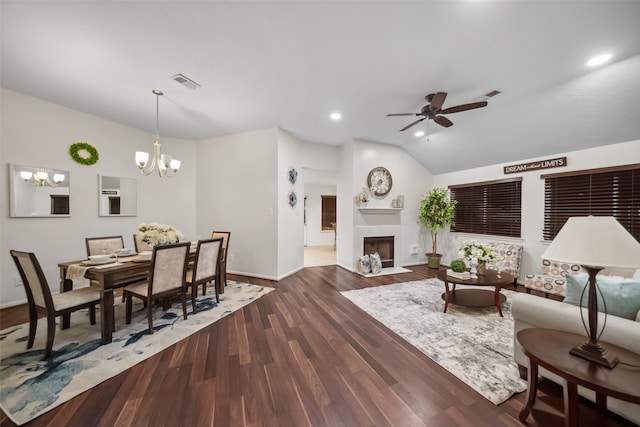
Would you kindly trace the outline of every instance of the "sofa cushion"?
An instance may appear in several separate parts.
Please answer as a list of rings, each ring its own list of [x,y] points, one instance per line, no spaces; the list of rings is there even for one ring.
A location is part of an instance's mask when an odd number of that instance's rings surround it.
[[[640,310],[640,281],[614,276],[598,275],[596,279],[599,290],[602,294],[598,293],[598,311],[604,312],[606,307],[607,314],[616,316],[632,320],[635,320]],[[588,275],[584,274],[568,275],[566,278],[566,294],[563,301],[567,303],[579,306],[583,290],[587,284],[588,280]],[[582,300],[582,306],[586,307],[588,303],[587,289]]]

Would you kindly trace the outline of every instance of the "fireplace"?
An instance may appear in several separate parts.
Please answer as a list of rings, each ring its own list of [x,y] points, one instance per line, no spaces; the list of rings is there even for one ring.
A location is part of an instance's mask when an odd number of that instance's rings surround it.
[[[363,255],[368,254],[372,254],[377,252],[380,256],[382,265],[382,268],[394,267],[394,242],[395,240],[394,236],[381,236],[379,237],[364,237],[364,251]]]

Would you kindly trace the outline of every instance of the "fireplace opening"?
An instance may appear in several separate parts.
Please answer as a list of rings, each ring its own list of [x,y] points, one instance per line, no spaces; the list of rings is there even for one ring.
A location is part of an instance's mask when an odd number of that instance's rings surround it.
[[[364,237],[364,251],[363,255],[368,254],[372,254],[376,252],[380,255],[382,266],[383,268],[394,267],[394,236],[383,236],[379,237]]]

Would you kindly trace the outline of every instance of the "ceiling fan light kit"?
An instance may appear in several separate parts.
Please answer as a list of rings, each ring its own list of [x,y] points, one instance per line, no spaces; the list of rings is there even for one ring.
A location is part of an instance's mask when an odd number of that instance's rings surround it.
[[[425,98],[429,103],[423,107],[419,113],[397,113],[387,114],[387,117],[394,116],[423,116],[399,130],[402,132],[416,125],[424,120],[431,119],[436,123],[444,127],[449,127],[453,125],[452,121],[442,115],[455,113],[484,107],[488,105],[487,100],[464,104],[442,109],[445,100],[448,94],[445,92],[438,92],[427,95]],[[494,91],[486,95],[488,97],[493,96],[500,92]]]

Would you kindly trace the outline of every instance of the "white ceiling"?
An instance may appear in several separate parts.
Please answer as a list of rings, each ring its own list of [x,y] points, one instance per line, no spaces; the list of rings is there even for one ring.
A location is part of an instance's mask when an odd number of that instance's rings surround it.
[[[305,141],[338,145],[357,138],[401,146],[434,174],[640,139],[640,1],[348,1],[247,2],[179,1],[1,1],[1,86],[10,89],[150,132],[155,132],[155,88],[166,94],[160,100],[160,136],[187,139],[202,139],[263,128],[280,127]],[[444,108],[469,102],[494,89],[501,91],[485,108],[447,115],[455,126],[446,129],[428,120],[402,133],[398,131],[414,117],[386,117],[386,113],[417,112],[426,103],[424,96],[437,91],[449,92]],[[610,64],[592,70],[585,65],[588,59],[606,50],[614,55]],[[201,85],[197,90],[187,89],[169,78],[180,72]],[[333,123],[328,115],[338,110],[344,119]],[[430,137],[415,138],[414,130],[428,130]]]

